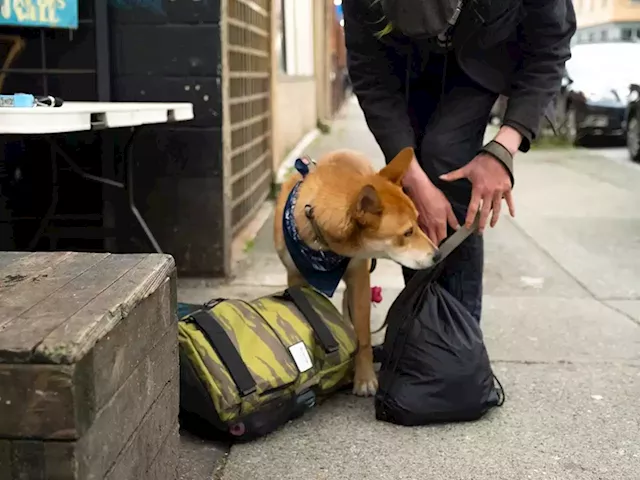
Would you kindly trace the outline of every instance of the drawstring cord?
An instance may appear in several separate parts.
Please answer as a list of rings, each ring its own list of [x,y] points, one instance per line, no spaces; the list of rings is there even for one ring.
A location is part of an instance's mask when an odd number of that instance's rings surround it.
[[[505,403],[506,395],[504,389],[501,383],[494,373],[493,378],[495,382],[498,386],[498,388],[496,388],[496,392],[498,395],[498,401],[497,406],[501,406]]]

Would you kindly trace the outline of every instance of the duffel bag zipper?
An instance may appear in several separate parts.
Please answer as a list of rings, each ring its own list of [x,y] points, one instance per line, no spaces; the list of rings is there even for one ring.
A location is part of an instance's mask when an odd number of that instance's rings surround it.
[[[211,309],[215,307],[218,304],[226,300],[225,298],[219,298],[212,299],[206,302],[202,305],[202,308],[207,309]]]

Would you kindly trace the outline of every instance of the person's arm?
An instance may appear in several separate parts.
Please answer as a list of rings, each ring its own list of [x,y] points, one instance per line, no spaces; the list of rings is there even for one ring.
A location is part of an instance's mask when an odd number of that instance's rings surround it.
[[[524,152],[528,151],[532,140],[537,136],[540,122],[547,107],[559,91],[565,63],[570,57],[570,41],[576,29],[576,20],[574,8],[571,0],[523,0],[526,16],[521,25],[521,47],[523,54],[523,61],[513,80],[503,124],[521,133],[522,139],[519,149]]]
[[[393,65],[402,60],[402,56],[392,50],[375,37],[374,28],[379,26],[380,31],[386,26],[384,20],[375,25],[365,25],[366,8],[372,8],[369,1],[355,0],[344,0],[343,5],[345,42],[347,51],[347,63],[353,90],[363,111],[369,128],[384,154],[387,163],[391,160],[405,147],[415,147],[415,137],[407,111],[403,81],[393,72]]]

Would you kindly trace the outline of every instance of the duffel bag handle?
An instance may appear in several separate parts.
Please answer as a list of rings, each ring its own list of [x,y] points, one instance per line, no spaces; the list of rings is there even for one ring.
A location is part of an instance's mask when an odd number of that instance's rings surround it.
[[[189,318],[194,321],[197,326],[200,330],[207,338],[226,368],[239,391],[242,397],[248,396],[256,391],[256,383],[254,379],[235,346],[224,329],[219,323],[214,314],[207,310],[199,310],[189,315]]]
[[[301,287],[291,287],[285,290],[285,294],[294,304],[300,311],[314,331],[320,343],[327,354],[336,353],[339,349],[339,345],[332,333],[320,316],[313,308]]]

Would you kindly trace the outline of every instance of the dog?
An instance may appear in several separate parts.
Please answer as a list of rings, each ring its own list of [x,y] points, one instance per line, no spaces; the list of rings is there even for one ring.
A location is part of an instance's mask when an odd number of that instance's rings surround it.
[[[371,307],[370,270],[372,259],[386,258],[412,269],[423,269],[432,266],[437,248],[422,231],[418,224],[418,212],[410,198],[402,191],[401,182],[414,156],[413,149],[407,147],[377,173],[364,154],[349,150],[337,150],[325,155],[314,165],[309,161],[297,160],[298,170],[283,183],[276,202],[274,229],[274,242],[279,257],[287,271],[288,286],[309,285],[331,297],[341,280],[345,280],[346,288],[342,304],[343,316],[353,324],[358,343],[355,364],[353,393],[359,396],[373,396],[376,392],[378,383],[373,364],[370,317]]]

